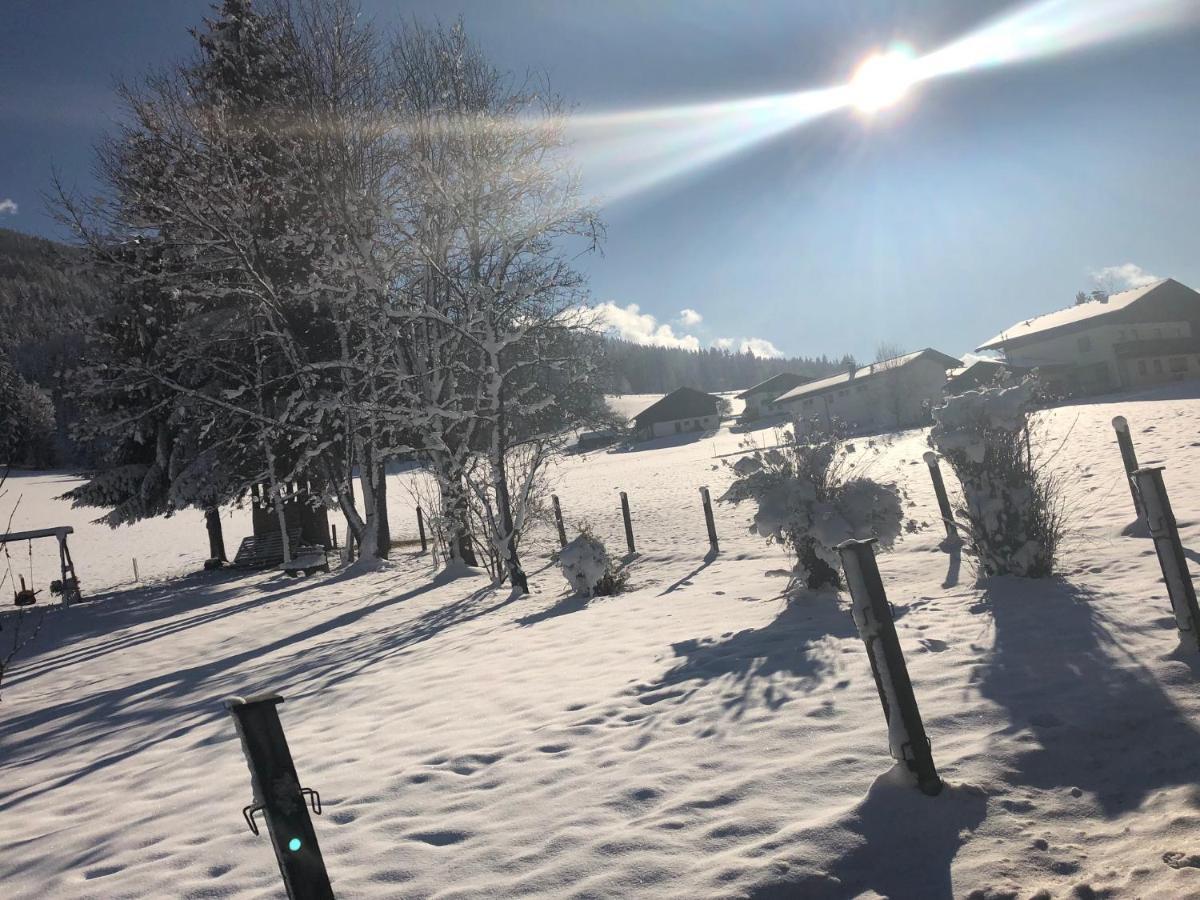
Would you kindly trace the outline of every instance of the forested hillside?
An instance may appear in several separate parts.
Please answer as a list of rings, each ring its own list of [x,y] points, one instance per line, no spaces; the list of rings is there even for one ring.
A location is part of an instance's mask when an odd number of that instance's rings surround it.
[[[69,366],[83,345],[83,336],[80,320],[94,309],[100,295],[90,280],[77,270],[77,253],[68,246],[7,229],[0,229],[0,349],[20,375],[45,387],[53,387],[55,373],[65,363]]]
[[[609,339],[607,355],[613,380],[612,391],[616,393],[665,393],[685,385],[707,391],[725,391],[745,389],[781,372],[817,377],[844,368],[844,361],[821,357],[766,358],[714,348],[696,351],[677,348],[641,345],[618,339]]]

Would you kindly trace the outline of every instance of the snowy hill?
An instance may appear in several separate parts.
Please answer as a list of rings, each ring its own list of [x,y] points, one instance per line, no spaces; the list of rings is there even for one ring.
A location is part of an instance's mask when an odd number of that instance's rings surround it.
[[[1186,548],[1200,549],[1200,408],[1192,385],[1043,413],[1044,439],[1070,489],[1073,530],[1061,581],[993,580],[976,586],[967,561],[942,551],[921,432],[904,433],[876,452],[860,441],[861,465],[904,486],[921,529],[879,560],[945,792],[929,799],[903,783],[893,769],[876,689],[843,596],[811,593],[786,600],[786,555],[745,532],[748,511],[716,505],[721,554],[709,560],[697,487],[722,491],[730,476],[715,454],[735,453],[744,435],[729,433],[567,458],[552,473],[569,522],[587,519],[615,552],[624,550],[617,491],[628,491],[638,543],[629,593],[588,603],[567,598],[561,575],[547,564],[551,533],[527,550],[535,595],[515,602],[480,578],[434,581],[426,558],[404,552],[380,573],[290,580],[274,574],[167,577],[194,568],[205,547],[198,515],[107,531],[53,498],[71,485],[66,477],[25,475],[8,486],[23,498],[13,527],[74,523],[76,566],[92,592],[130,580],[133,555],[154,583],[48,614],[34,650],[17,661],[0,701],[0,861],[5,897],[277,897],[281,886],[267,839],[247,832],[240,811],[250,798],[249,776],[222,697],[276,689],[288,699],[280,711],[303,784],[320,790],[326,810],[315,826],[338,896],[411,897],[1167,897],[1200,896],[1199,657],[1180,647],[1151,541],[1122,534],[1133,517],[1109,420],[1127,416],[1143,463],[1162,462]],[[401,474],[389,494],[397,536],[416,531]],[[248,515],[229,512],[228,542],[248,531]]]

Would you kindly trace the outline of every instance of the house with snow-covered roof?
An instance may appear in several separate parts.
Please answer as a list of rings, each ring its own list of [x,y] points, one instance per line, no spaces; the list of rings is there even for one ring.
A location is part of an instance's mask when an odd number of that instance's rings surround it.
[[[716,429],[720,423],[720,403],[716,396],[686,387],[682,387],[660,399],[634,417],[634,432],[637,440],[643,440],[688,432]]]
[[[776,398],[776,405],[788,412],[794,424],[796,436],[801,438],[815,431],[828,431],[837,423],[854,433],[871,433],[922,425],[929,421],[931,407],[940,403],[947,370],[961,366],[961,360],[930,348],[859,367],[852,364],[844,373],[803,384]]]
[[[768,415],[773,415],[781,411],[774,402],[779,396],[813,379],[791,373],[784,372],[772,376],[737,395],[737,399],[743,400],[745,405],[740,417],[744,421],[750,421]]]
[[[1099,298],[1017,323],[981,345],[978,349],[1000,351],[1011,366],[1038,369],[1039,377],[1050,391],[1063,395],[1085,395],[1146,386],[1162,382],[1200,376],[1200,293],[1168,277],[1140,288]]]

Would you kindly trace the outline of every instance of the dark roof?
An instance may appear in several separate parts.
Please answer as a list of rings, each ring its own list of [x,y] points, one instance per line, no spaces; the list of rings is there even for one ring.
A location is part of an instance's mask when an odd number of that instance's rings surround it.
[[[638,428],[656,423],[688,418],[709,416],[718,413],[718,400],[715,396],[684,386],[667,395],[635,416],[634,420]]]
[[[1181,288],[1194,294],[1191,289],[1171,279],[1167,278],[1136,289],[1111,295],[1106,301],[1092,301],[1025,320],[1014,325],[982,344],[978,349],[999,349],[1062,330],[1073,330],[1095,324],[1101,319],[1123,311],[1164,288],[1169,292]]]
[[[1005,372],[1019,374],[1030,371],[1026,368],[1013,366],[999,360],[984,360],[980,359],[950,373],[946,383],[946,388],[960,388],[969,389],[993,382],[1000,373]]]
[[[812,380],[811,378],[786,372],[777,374],[753,386],[736,396],[736,399],[744,400],[755,394],[764,393],[769,393],[776,396]]]
[[[776,398],[775,403],[787,403],[806,397],[813,396],[837,389],[852,381],[856,383],[902,368],[922,358],[931,358],[943,364],[948,368],[961,366],[961,360],[929,348],[878,362],[857,369],[852,372],[848,370],[837,375],[802,385]]]

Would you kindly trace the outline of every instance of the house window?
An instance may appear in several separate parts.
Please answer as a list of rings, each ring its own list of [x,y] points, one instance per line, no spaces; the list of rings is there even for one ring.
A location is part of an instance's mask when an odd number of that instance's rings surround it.
[[[682,424],[680,421],[676,421],[674,424],[675,433],[682,433]]]
[[[1148,373],[1146,361],[1143,359],[1139,359],[1137,362],[1137,367],[1139,375],[1147,375]]]
[[[806,407],[811,407],[813,404],[813,398],[808,398],[804,400],[802,405]]]
[[[1188,369],[1188,365],[1186,357],[1172,357],[1169,361],[1169,368],[1171,372],[1176,373],[1186,372]]]
[[[1091,336],[1085,335],[1078,338],[1077,345],[1080,352],[1090,352],[1092,348]]]
[[[1164,370],[1161,358],[1154,358],[1153,361],[1153,369],[1156,374],[1162,374]]]

